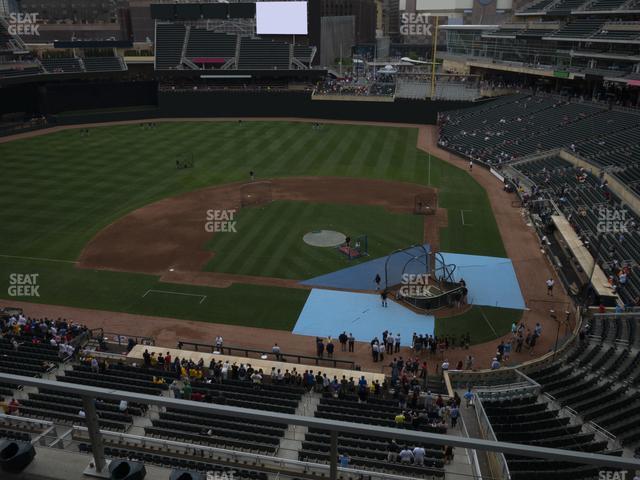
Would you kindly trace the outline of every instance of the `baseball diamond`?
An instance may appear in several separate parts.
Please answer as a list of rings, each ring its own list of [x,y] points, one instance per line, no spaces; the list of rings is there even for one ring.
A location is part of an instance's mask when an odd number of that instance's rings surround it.
[[[0,479],[68,480],[85,478],[181,480],[434,480],[640,480],[640,165],[640,15],[636,0],[408,1],[366,0],[179,0],[66,1],[0,0],[0,345]]]

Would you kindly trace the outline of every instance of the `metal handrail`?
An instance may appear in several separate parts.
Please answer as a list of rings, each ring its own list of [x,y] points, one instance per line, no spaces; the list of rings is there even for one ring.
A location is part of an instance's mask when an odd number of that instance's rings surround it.
[[[78,395],[82,397],[90,433],[95,433],[100,443],[100,437],[93,399],[98,398],[118,400],[186,410],[194,414],[212,414],[249,420],[320,429],[329,432],[335,438],[338,433],[372,436],[382,439],[394,439],[408,443],[428,443],[442,446],[447,445],[463,448],[470,448],[530,457],[553,459],[593,465],[609,466],[614,468],[635,469],[640,468],[640,460],[626,457],[618,457],[588,452],[564,450],[532,445],[523,445],[510,442],[494,441],[476,438],[465,438],[448,434],[396,428],[290,414],[217,404],[210,404],[202,402],[139,393],[28,377],[0,372],[0,382],[17,383],[25,385]],[[335,466],[335,461],[332,457],[331,461]]]
[[[219,347],[215,346],[217,345],[185,341],[178,341],[177,348],[182,351],[184,346],[190,346],[194,347],[194,351],[199,352],[201,351],[209,353],[213,353],[217,352],[221,354],[233,355],[233,351],[242,353],[244,357],[249,358],[249,354],[255,354],[260,357],[269,355],[276,356],[273,352],[242,347],[227,346],[223,345]],[[279,357],[290,363],[292,358],[297,360],[296,364],[306,364],[302,360],[312,361],[314,365],[319,366],[321,362],[329,362],[335,368],[343,368],[351,370],[356,370],[356,365],[355,361],[330,358],[326,357],[317,357],[298,354],[291,354],[284,352],[280,352]],[[344,365],[344,367],[338,367],[339,364]]]
[[[244,452],[217,447],[186,442],[135,435],[104,430],[99,431],[105,437],[114,437],[119,440],[130,440],[140,442],[143,447],[148,443],[152,443],[179,448],[197,450],[219,455],[225,455],[230,457],[237,462],[241,459],[252,460],[255,466],[260,461],[260,466],[268,467],[268,463],[280,468],[291,467],[289,468],[307,470],[310,468],[316,468],[325,471],[330,469],[329,465],[260,454],[256,453]],[[346,468],[338,467],[338,470],[346,473],[387,480],[407,480],[413,477],[385,473],[368,470],[364,470],[353,468]],[[78,432],[83,432],[88,433],[87,427],[77,426],[73,426],[73,433]],[[292,471],[292,475],[299,472]],[[430,470],[426,466],[425,471]]]

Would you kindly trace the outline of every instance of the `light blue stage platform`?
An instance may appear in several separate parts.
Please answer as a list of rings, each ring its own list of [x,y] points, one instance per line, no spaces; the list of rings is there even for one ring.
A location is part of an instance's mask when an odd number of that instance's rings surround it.
[[[469,291],[468,300],[470,304],[505,308],[526,309],[525,304],[511,260],[507,258],[480,256],[441,252],[446,264],[456,264],[454,275],[456,282],[463,278]]]
[[[434,334],[434,317],[429,315],[420,315],[389,300],[387,308],[381,307],[380,295],[317,289],[313,289],[309,296],[293,330],[294,334],[337,338],[339,334],[345,331],[353,334],[357,341],[370,341],[376,336],[380,338],[383,331],[388,330],[395,334],[400,333],[403,346],[410,346],[413,333]]]
[[[471,304],[504,308],[525,309],[525,304],[511,260],[507,258],[471,255],[441,252],[444,263],[456,265],[454,278],[457,282],[463,277],[469,291],[468,299]],[[300,282],[304,285],[320,288],[355,290],[376,290],[375,277],[378,273],[382,278],[382,284],[384,288],[384,276],[386,256]],[[404,254],[394,255],[388,266],[388,274],[391,284],[398,284],[404,267],[406,266],[405,273],[425,273],[425,264],[421,257],[424,253],[423,249],[415,247]],[[429,252],[429,245],[424,246]]]
[[[300,282],[301,284],[314,287],[354,290],[376,290],[375,278],[378,273],[382,279],[382,284],[384,288],[385,274],[385,265],[388,257],[384,256],[330,273]],[[399,282],[404,267],[406,266],[405,273],[410,274],[423,274],[427,271],[424,257],[425,251],[419,247],[409,248],[406,252],[393,255],[387,266],[388,276],[391,284]],[[423,248],[430,253],[430,246],[426,243]],[[417,258],[414,262],[410,260]]]

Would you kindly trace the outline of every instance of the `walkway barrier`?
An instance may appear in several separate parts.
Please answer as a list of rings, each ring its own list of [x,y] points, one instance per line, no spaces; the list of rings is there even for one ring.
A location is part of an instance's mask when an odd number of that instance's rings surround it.
[[[323,357],[318,357],[280,352],[278,360],[275,354],[269,351],[230,346],[224,346],[218,347],[215,345],[184,341],[178,341],[177,348],[181,350],[192,350],[198,352],[213,353],[218,352],[219,354],[235,356],[243,356],[247,358],[259,358],[265,360],[270,356],[275,360],[293,363],[321,366],[330,366],[334,368],[340,368],[348,370],[361,370],[354,361]]]

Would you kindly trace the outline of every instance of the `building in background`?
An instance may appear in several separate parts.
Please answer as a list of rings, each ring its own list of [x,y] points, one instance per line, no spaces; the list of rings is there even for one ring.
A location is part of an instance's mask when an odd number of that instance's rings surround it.
[[[325,24],[325,32],[331,32],[333,28],[339,28],[343,33],[346,25],[344,20],[336,20],[332,28],[332,20],[324,20],[328,17],[353,17],[353,24],[354,32],[352,45],[343,45],[344,51],[348,51],[356,44],[374,44],[376,39],[377,11],[376,0],[309,0],[308,14],[309,28],[309,43],[318,47],[318,53],[315,60],[322,64],[323,59],[329,59],[334,53],[333,46],[331,53],[325,56],[322,52],[324,43],[335,46],[336,40],[322,37],[322,24]]]
[[[320,65],[330,65],[339,64],[338,59],[350,58],[352,47],[355,43],[355,16],[350,15],[346,16],[329,16],[321,18],[321,35],[322,41],[320,50],[321,54]]]

